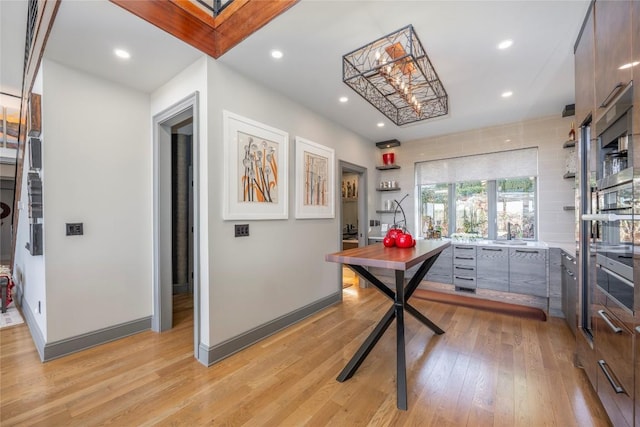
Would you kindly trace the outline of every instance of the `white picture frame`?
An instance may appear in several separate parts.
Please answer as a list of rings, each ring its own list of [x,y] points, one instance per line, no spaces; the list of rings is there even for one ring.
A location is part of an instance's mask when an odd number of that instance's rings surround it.
[[[288,218],[288,148],[289,136],[286,132],[228,111],[223,110],[223,148],[224,152],[223,177],[223,220],[271,220]]]
[[[296,169],[295,200],[295,217],[300,219],[321,218],[335,218],[335,153],[333,149],[300,137],[296,136],[295,141]]]

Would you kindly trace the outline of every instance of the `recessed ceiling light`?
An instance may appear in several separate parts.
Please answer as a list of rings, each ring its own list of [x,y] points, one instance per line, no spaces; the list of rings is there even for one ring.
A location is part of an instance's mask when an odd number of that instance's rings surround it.
[[[633,61],[635,62],[628,63],[623,65],[619,67],[619,70],[623,70],[626,69],[639,65],[640,63],[639,61]]]
[[[131,56],[129,52],[125,50],[117,48],[115,49],[114,50],[114,54],[118,57],[122,59],[129,59]]]
[[[339,101],[342,103],[346,103],[348,100],[349,99],[345,96],[343,96],[339,98]]]
[[[502,50],[509,48],[513,43],[513,41],[509,39],[508,39],[499,43],[497,47]]]
[[[503,92],[501,96],[504,98],[512,97],[513,93],[512,91],[506,91],[504,92]]]
[[[271,56],[275,59],[281,59],[283,56],[283,52],[275,49],[271,51]]]
[[[382,122],[380,122],[376,124],[378,125],[376,126],[380,127],[384,127],[386,125]]]

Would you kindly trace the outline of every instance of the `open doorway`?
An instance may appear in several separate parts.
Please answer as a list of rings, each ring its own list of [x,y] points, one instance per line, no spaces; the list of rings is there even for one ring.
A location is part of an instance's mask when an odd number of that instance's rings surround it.
[[[341,181],[341,203],[340,210],[341,232],[340,237],[342,250],[363,246],[367,244],[368,229],[367,212],[367,189],[366,168],[343,161],[339,161],[339,165]],[[350,269],[343,266],[342,273],[342,288],[345,289],[355,285],[364,287],[365,282]]]
[[[178,327],[194,328],[194,356],[199,359],[199,332],[200,328],[199,303],[198,259],[199,253],[198,222],[198,137],[197,92],[155,116],[154,121],[154,311],[152,319],[152,330],[159,332]]]

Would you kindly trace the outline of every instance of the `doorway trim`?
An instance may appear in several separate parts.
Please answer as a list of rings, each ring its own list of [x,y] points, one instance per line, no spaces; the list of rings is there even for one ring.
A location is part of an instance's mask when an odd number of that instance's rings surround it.
[[[342,177],[344,173],[352,173],[358,176],[357,188],[358,188],[357,196],[358,214],[358,247],[366,246],[368,243],[368,230],[369,226],[367,197],[368,193],[367,178],[367,168],[359,165],[342,160],[339,160],[339,175],[340,179],[336,180],[337,188],[337,194],[341,195],[341,189]],[[342,222],[343,216],[342,203],[340,203],[340,216],[339,220],[340,232],[338,236],[339,240],[339,247],[342,248]],[[366,281],[359,276],[359,287],[366,287]],[[342,269],[341,267],[339,284],[340,294],[342,293]]]
[[[194,357],[199,360],[201,320],[200,313],[200,229],[200,218],[199,214],[200,198],[199,172],[200,168],[199,141],[199,92],[196,91],[174,104],[153,116],[153,303],[152,330],[156,332],[172,329],[172,280],[162,280],[161,269],[161,241],[160,180],[162,171],[160,164],[160,145],[165,127],[182,121],[190,109],[193,122],[192,153],[193,177],[193,269],[193,336]]]

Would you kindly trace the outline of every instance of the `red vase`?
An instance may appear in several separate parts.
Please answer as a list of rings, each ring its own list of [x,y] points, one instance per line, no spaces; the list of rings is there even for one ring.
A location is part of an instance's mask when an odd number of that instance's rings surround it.
[[[393,165],[395,161],[395,154],[393,153],[384,153],[382,156],[384,165]]]

